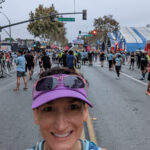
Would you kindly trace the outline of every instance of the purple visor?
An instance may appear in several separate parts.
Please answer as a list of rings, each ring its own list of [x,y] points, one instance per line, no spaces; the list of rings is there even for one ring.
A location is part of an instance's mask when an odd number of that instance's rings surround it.
[[[92,105],[87,98],[87,86],[88,88],[86,81],[80,76],[75,75],[59,74],[60,75],[56,74],[58,75],[53,75],[44,77],[38,80],[35,84],[32,91],[33,98],[32,109],[38,108],[40,106],[49,102],[53,101],[57,99],[64,98],[75,98],[81,100],[85,102],[91,107],[93,107]]]

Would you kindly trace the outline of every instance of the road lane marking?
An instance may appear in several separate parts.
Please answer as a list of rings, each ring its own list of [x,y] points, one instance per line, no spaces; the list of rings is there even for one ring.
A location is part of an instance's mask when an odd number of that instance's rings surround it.
[[[147,86],[147,83],[145,83],[133,77],[122,72],[120,72],[121,74],[137,82],[146,86]]]
[[[96,138],[93,126],[89,112],[88,111],[88,116],[87,123],[88,131],[90,139],[90,141],[92,141],[96,144],[98,144]]]
[[[129,75],[122,72],[120,72],[121,74],[137,82],[146,86],[147,86],[147,83],[145,83]],[[97,65],[98,64],[94,65],[97,66]],[[100,68],[99,69],[100,71]]]
[[[84,129],[82,130],[81,139],[85,139],[85,136]]]

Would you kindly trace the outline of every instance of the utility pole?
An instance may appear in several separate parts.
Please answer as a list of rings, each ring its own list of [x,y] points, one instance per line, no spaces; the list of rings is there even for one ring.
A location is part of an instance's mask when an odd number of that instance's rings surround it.
[[[0,15],[1,13],[7,20],[9,24],[10,25],[11,25],[11,21],[10,20],[5,13],[0,11]],[[11,42],[11,27],[9,25],[9,32],[10,44]]]

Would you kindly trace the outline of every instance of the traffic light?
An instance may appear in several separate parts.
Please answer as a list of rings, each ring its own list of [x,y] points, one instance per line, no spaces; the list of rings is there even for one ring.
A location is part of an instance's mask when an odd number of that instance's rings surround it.
[[[51,12],[50,16],[50,20],[53,22],[57,21],[56,20],[56,16],[55,12]]]
[[[93,30],[92,33],[92,35],[95,35],[93,36],[97,35],[97,30]]]
[[[87,20],[87,10],[83,10],[82,12],[82,16],[83,20]]]

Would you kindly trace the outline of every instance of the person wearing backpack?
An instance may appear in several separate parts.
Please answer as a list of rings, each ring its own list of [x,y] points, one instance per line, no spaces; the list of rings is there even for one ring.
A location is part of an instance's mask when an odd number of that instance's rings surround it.
[[[80,139],[82,133],[83,127],[83,123],[87,120],[88,116],[88,106],[92,107],[92,103],[88,100],[87,95],[88,84],[84,77],[80,74],[76,72],[72,69],[55,67],[46,72],[44,72],[40,75],[40,79],[36,82],[33,88],[33,96],[32,109],[33,111],[35,124],[40,127],[40,132],[43,138],[43,140],[31,148],[25,150],[104,150],[94,143],[90,141]]]

